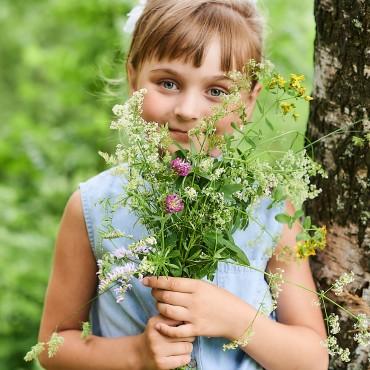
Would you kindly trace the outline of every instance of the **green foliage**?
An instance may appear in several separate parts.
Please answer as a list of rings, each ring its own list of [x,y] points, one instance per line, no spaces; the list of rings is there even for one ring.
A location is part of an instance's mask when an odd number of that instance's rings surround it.
[[[280,72],[289,80],[290,73],[304,74],[306,78],[305,86],[309,95],[312,88],[313,68],[313,53],[315,32],[313,10],[314,4],[313,0],[293,2],[280,0],[263,0],[259,2],[262,11],[265,15],[267,19],[266,32],[267,40],[265,53],[268,59],[272,61]],[[262,128],[264,136],[271,137],[287,132],[290,124],[289,119],[285,121],[275,122],[273,114],[267,117],[275,128],[274,132],[270,130],[268,122]],[[280,150],[289,146],[294,138],[296,138],[294,149],[300,148],[304,141],[303,136],[294,134],[282,136],[280,143],[275,143],[268,147],[272,150]],[[299,117],[296,121],[297,130],[303,134],[306,129],[309,107],[303,102],[297,102],[297,112]],[[263,102],[269,97],[262,93],[261,102]],[[280,129],[275,129],[278,125]],[[267,102],[262,105],[268,105]]]
[[[0,201],[2,205],[2,220],[0,228],[0,369],[29,369],[36,365],[24,363],[23,358],[28,349],[36,342],[43,301],[57,226],[67,199],[79,182],[104,169],[104,164],[97,154],[98,149],[110,148],[112,141],[108,130],[111,102],[108,98],[100,74],[114,77],[122,75],[122,40],[120,29],[124,14],[129,10],[128,1],[26,1],[7,0],[2,2],[0,12],[1,38],[0,79],[0,114],[1,118],[0,139]]]
[[[22,357],[37,340],[37,334],[57,227],[66,201],[79,182],[104,169],[104,162],[97,154],[98,150],[111,151],[115,143],[108,127],[111,117],[110,110],[113,102],[119,102],[106,87],[101,77],[123,78],[123,52],[129,40],[120,31],[124,17],[133,1],[121,0],[65,0],[61,1],[43,0],[3,0],[0,9],[1,54],[0,63],[0,183],[0,199],[3,220],[0,225],[0,362],[0,369],[39,369],[38,365],[25,363]],[[268,0],[264,7],[271,16],[268,55],[281,71],[303,73],[310,78],[312,74],[312,44],[314,31],[312,10],[313,1],[291,3],[280,0]],[[302,113],[298,126],[304,130],[306,113]],[[125,96],[124,84],[118,86],[120,95]]]

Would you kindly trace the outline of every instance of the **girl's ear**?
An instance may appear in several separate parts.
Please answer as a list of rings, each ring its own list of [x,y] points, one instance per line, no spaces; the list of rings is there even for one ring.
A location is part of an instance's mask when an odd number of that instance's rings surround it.
[[[257,99],[262,89],[262,84],[258,83],[257,83],[249,95],[247,99],[247,104],[248,110],[247,108],[248,114],[248,120],[251,120],[253,114]]]
[[[127,66],[128,81],[129,87],[129,92],[131,96],[133,92],[137,91],[137,73],[136,71],[130,62],[129,62]]]

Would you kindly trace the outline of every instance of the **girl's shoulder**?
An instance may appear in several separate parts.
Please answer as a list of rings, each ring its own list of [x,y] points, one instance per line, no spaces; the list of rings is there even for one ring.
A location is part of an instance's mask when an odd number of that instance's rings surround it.
[[[107,199],[112,197],[116,197],[118,194],[122,193],[123,185],[126,183],[124,174],[126,170],[126,167],[113,167],[115,168],[108,169],[94,176],[79,184],[79,188],[81,192],[81,196],[84,195],[88,196],[92,198],[101,199]]]
[[[79,184],[79,190],[84,218],[91,246],[96,257],[100,258],[102,252],[106,250],[110,251],[114,245],[101,236],[110,230],[120,230],[126,234],[131,235],[141,234],[142,230],[138,227],[134,227],[138,220],[134,213],[124,204],[125,192],[125,187],[127,180],[125,175],[127,167],[122,166],[112,168],[102,172],[94,176]],[[124,245],[127,241],[121,241]]]

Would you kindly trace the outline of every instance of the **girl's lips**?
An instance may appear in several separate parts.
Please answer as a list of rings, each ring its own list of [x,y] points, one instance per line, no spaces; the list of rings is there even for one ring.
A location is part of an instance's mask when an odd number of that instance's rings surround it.
[[[169,129],[170,132],[176,140],[183,142],[187,142],[189,141],[188,132],[181,131],[179,130]]]

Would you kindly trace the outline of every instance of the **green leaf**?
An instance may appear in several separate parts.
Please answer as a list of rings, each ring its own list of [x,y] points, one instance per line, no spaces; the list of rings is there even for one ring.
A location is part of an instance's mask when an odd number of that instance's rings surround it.
[[[181,277],[182,273],[182,269],[176,268],[178,269],[171,269],[170,271],[172,276],[175,277]]]
[[[274,190],[272,194],[273,203],[269,206],[269,209],[273,207],[276,204],[286,199],[287,198],[284,187],[280,186],[277,186]]]
[[[223,245],[231,251],[235,253],[234,258],[238,263],[243,265],[246,266],[250,266],[250,262],[249,262],[248,258],[242,249],[239,247],[233,242],[223,239]]]
[[[247,266],[251,265],[250,264],[248,258],[244,252],[240,247],[235,244],[233,237],[230,233],[226,233],[225,237],[219,237],[219,243],[223,246],[227,248],[231,253],[232,251],[232,259],[233,259],[240,264]]]
[[[214,256],[215,259],[221,259],[223,258],[222,253],[225,249],[225,247],[224,247],[219,250],[217,250]]]
[[[232,199],[232,196],[234,193],[243,189],[243,185],[239,184],[227,184],[223,186],[222,186],[220,190],[224,195],[226,199]]]
[[[244,135],[243,140],[247,142],[253,149],[257,149],[255,148],[257,147],[254,141],[246,135]]]
[[[303,224],[303,228],[306,229],[310,229],[311,225],[312,225],[312,221],[310,216],[309,216],[305,218]]]
[[[201,254],[201,250],[199,249],[197,249],[194,254],[192,254],[186,259],[191,261],[193,260],[196,260],[199,256]]]
[[[294,219],[297,220],[302,217],[304,216],[304,212],[303,210],[299,210],[297,211],[296,211],[294,215]]]
[[[216,240],[218,241],[220,237],[218,234],[216,238],[216,232],[208,232],[204,234],[204,241],[207,246],[213,249],[214,249],[217,243]]]
[[[169,258],[175,258],[180,256],[181,254],[179,250],[175,250],[175,249],[171,251],[168,255]]]
[[[276,221],[277,221],[284,224],[288,224],[290,223],[292,219],[289,215],[281,213],[281,214],[276,215],[275,217]]]
[[[274,128],[270,120],[266,117],[265,120],[266,123],[269,128],[273,131],[274,131]]]
[[[174,159],[178,158],[185,159],[187,158],[186,154],[187,154],[185,150],[181,149],[179,150],[177,150],[172,157]]]
[[[263,116],[264,114],[264,108],[258,100],[257,101],[257,106],[259,111]]]
[[[302,241],[307,240],[311,237],[307,234],[308,233],[302,232],[298,234],[297,233],[296,240],[297,241]]]
[[[175,246],[177,242],[178,238],[178,235],[176,233],[172,233],[168,236],[166,236],[165,240],[165,244],[168,246]]]
[[[231,233],[235,232],[236,230],[240,228],[241,224],[241,212],[238,211],[235,216],[234,219],[234,224],[231,230]]]
[[[232,128],[236,131],[244,135],[244,133],[240,128],[238,124],[234,122],[232,122],[231,125]]]

